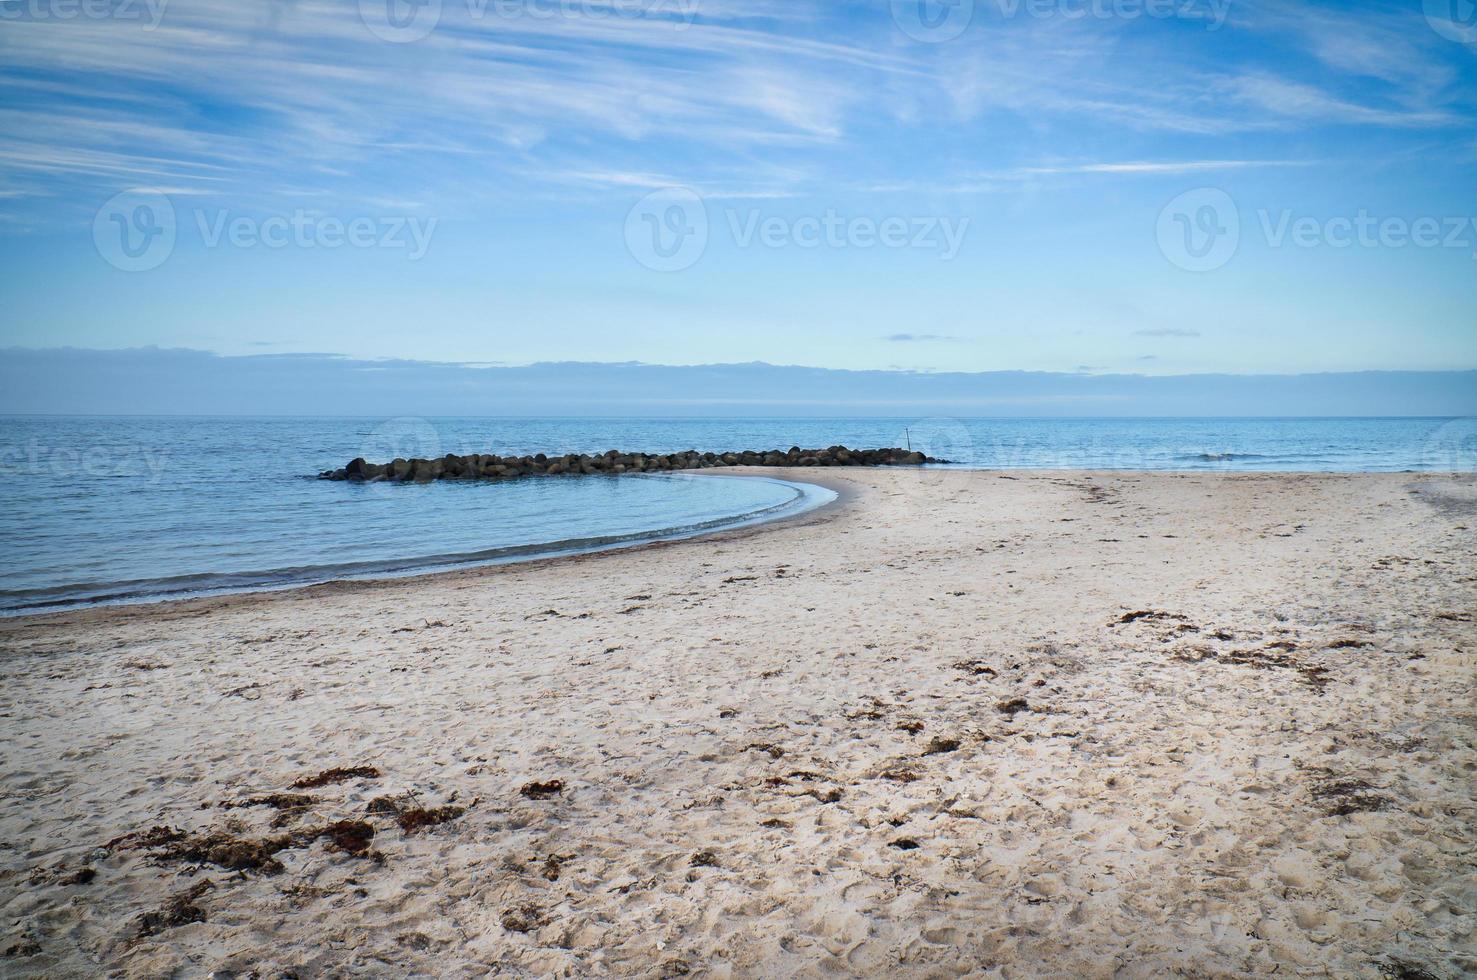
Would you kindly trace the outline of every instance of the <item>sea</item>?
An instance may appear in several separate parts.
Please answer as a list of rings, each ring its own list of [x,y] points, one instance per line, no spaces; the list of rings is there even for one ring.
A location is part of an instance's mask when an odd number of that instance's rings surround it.
[[[416,418],[74,417],[0,416],[0,541],[0,616],[104,603],[139,602],[358,578],[379,577],[612,548],[782,518],[826,503],[833,494],[795,479],[737,479],[705,474],[636,475],[399,485],[321,481],[315,476],[361,456],[371,461],[479,452],[500,454],[762,450],[797,446],[908,447],[970,468],[1225,471],[1472,471],[1477,468],[1477,419],[1291,419],[643,418]]]

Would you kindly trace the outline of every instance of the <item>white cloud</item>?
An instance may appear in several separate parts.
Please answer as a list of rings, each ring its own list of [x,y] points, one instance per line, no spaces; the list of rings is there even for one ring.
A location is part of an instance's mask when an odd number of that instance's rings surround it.
[[[389,44],[376,38],[344,0],[172,0],[158,28],[100,20],[8,21],[0,35],[0,80],[10,95],[0,112],[0,179],[105,185],[143,183],[261,198],[358,195],[365,199],[421,199],[428,181],[455,203],[508,192],[507,182],[639,188],[680,182],[715,196],[785,196],[805,187],[989,190],[1039,176],[1170,174],[1288,165],[1293,161],[1212,156],[1179,161],[1111,150],[1079,132],[1214,137],[1334,123],[1406,130],[1447,127],[1468,119],[1451,99],[1452,68],[1438,60],[1412,17],[1344,18],[1289,3],[1249,2],[1212,41],[1218,46],[1250,32],[1289,38],[1312,53],[1311,68],[1213,62],[1193,76],[1178,50],[1122,25],[1052,21],[993,25],[941,46],[904,43],[880,3],[860,8],[773,0],[703,0],[689,25],[675,0],[661,17],[498,16],[491,2],[480,19],[466,0],[447,0],[439,27],[419,43]],[[942,142],[980,131],[1024,160],[1068,131],[1101,161],[980,171],[965,152],[950,160],[920,159],[928,180],[891,174],[867,152],[889,141],[888,127]]]

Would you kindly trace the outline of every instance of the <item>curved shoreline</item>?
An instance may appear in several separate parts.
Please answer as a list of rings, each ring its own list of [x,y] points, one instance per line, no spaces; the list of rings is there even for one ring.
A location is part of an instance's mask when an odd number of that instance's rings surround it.
[[[682,472],[659,475],[664,478],[733,478],[760,479],[794,488],[796,496],[782,503],[686,527],[653,529],[598,537],[509,546],[460,554],[389,560],[353,571],[339,571],[353,566],[321,566],[325,577],[275,583],[262,582],[157,592],[144,591],[148,585],[165,585],[170,579],[118,583],[115,594],[0,611],[0,622],[23,625],[33,621],[59,622],[62,617],[115,614],[131,610],[196,612],[235,600],[294,597],[301,593],[413,581],[480,572],[512,566],[527,566],[711,538],[783,526],[838,505],[855,493],[843,484],[823,479],[791,479],[788,468],[751,468],[747,473],[731,468],[723,472]],[[262,577],[274,574],[309,573],[318,570],[310,567],[259,572],[223,573],[212,577],[220,579]],[[123,592],[131,584],[136,591]]]

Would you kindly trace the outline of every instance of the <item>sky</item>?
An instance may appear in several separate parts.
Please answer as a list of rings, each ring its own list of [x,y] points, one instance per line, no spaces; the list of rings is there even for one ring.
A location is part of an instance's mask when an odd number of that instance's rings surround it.
[[[1269,0],[270,0],[0,0],[0,348],[185,348],[230,356],[316,354],[490,366],[575,361],[681,365],[762,362],[854,370],[1180,375],[1474,369],[1477,359],[1477,8],[1470,0],[1316,3]]]

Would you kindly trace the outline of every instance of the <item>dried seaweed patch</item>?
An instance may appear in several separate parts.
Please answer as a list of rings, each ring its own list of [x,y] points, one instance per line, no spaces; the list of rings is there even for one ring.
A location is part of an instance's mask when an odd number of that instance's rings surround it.
[[[228,809],[258,807],[268,807],[279,810],[292,810],[310,807],[314,802],[313,798],[304,794],[274,793],[263,796],[234,801],[226,801],[217,805],[221,808]]]
[[[292,784],[293,789],[311,789],[339,783],[354,779],[378,779],[381,772],[374,766],[361,766],[360,767],[334,768],[325,770],[314,776],[301,778]]]
[[[1323,806],[1325,814],[1329,816],[1343,816],[1360,812],[1375,812],[1388,809],[1394,804],[1390,797],[1374,792],[1377,788],[1365,780],[1351,777],[1329,778],[1314,784],[1310,795]]]
[[[330,849],[363,856],[375,834],[373,828],[365,822],[345,820],[278,836],[255,839],[242,838],[220,831],[190,836],[172,828],[157,827],[139,834],[127,835],[108,843],[107,850],[151,850],[159,860],[215,865],[232,870],[277,874],[284,868],[276,856],[282,850],[307,846],[320,839],[325,839]]]
[[[542,782],[538,781],[529,782],[520,788],[520,794],[527,798],[539,800],[562,794],[564,787],[562,780],[556,779]]]
[[[1141,620],[1158,621],[1164,621],[1168,620],[1183,621],[1187,618],[1183,615],[1153,610],[1136,610],[1122,615],[1115,621],[1109,624],[1110,627],[1135,623]]]
[[[423,829],[439,825],[458,818],[466,812],[466,807],[451,805],[445,805],[434,808],[415,808],[399,811],[398,822],[401,829],[407,835],[413,834]]]
[[[978,659],[958,661],[951,666],[974,676],[997,676],[997,671],[986,662]]]
[[[542,909],[535,905],[525,904],[506,909],[501,918],[501,924],[504,929],[511,932],[527,933],[545,924],[548,920]]]
[[[1188,651],[1180,651],[1173,654],[1173,659],[1179,662],[1196,664],[1208,661],[1232,665],[1245,666],[1259,670],[1282,669],[1291,670],[1299,674],[1304,682],[1321,693],[1332,680],[1329,669],[1294,657],[1278,648],[1270,647],[1266,649],[1240,649],[1224,652],[1200,645]]]
[[[196,922],[206,922],[206,913],[196,905],[195,901],[207,891],[215,887],[211,879],[205,879],[193,885],[187,890],[170,898],[161,908],[143,913],[136,922],[135,935],[140,939],[155,935],[165,930]]]

